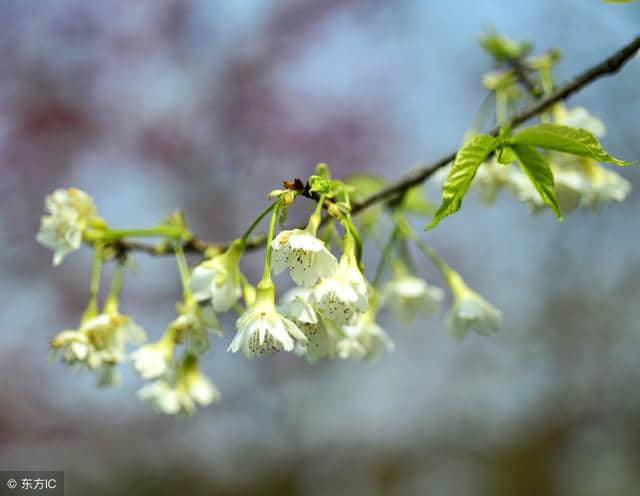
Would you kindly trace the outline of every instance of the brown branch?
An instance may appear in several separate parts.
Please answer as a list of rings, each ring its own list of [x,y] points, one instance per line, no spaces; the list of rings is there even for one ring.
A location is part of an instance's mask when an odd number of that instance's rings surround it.
[[[603,76],[613,74],[619,71],[624,64],[640,50],[640,35],[635,39],[598,64],[594,65],[565,84],[559,87],[547,96],[538,100],[511,118],[506,125],[512,128],[518,126],[542,112],[555,103],[564,100],[581,89]],[[377,203],[396,199],[409,189],[424,182],[435,172],[454,160],[457,150],[430,164],[427,164],[414,170],[399,180],[385,187],[352,206],[352,211],[354,215],[368,208]],[[157,247],[137,242],[121,241],[120,245],[124,250],[139,251],[155,255],[167,254],[172,253],[171,247],[167,246],[162,249]],[[227,243],[208,243],[195,238],[185,246],[185,251],[203,253],[209,246],[225,249]],[[265,236],[259,235],[249,239],[247,249],[257,248],[263,245],[265,241]],[[497,127],[490,131],[491,135],[496,136],[501,128]]]

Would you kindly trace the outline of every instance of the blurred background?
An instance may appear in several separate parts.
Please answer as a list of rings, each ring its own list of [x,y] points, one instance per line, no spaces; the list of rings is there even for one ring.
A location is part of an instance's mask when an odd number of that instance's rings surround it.
[[[504,311],[504,329],[498,337],[451,340],[443,328],[444,313],[407,327],[384,313],[380,320],[396,342],[396,350],[374,364],[336,361],[311,366],[291,355],[251,361],[224,352],[233,333],[233,319],[225,320],[226,333],[205,357],[204,369],[223,393],[223,402],[187,418],[166,418],[134,398],[141,381],[127,365],[122,387],[99,391],[91,376],[47,360],[49,338],[62,329],[76,326],[86,301],[90,254],[85,248],[54,270],[50,252],[34,242],[45,195],[58,187],[76,186],[92,194],[102,215],[114,227],[150,226],[177,207],[184,208],[190,228],[206,240],[228,240],[238,235],[264,205],[266,194],[285,178],[308,177],[317,162],[327,161],[337,177],[362,168],[392,179],[456,149],[486,93],[479,79],[492,65],[475,40],[489,26],[516,39],[530,38],[539,52],[556,46],[565,53],[557,74],[561,81],[606,57],[640,32],[640,4],[610,4],[595,0],[476,1],[208,1],[204,0],[84,1],[0,0],[0,262],[2,266],[0,332],[0,469],[64,469],[68,495],[278,494],[339,495],[640,495],[640,307],[637,303],[640,289],[640,173],[633,167],[621,171],[636,189],[623,204],[570,214],[562,225],[548,212],[535,216],[505,193],[494,208],[483,208],[472,194],[458,213],[428,235],[433,244],[476,290]],[[569,104],[585,106],[609,126],[604,148],[621,158],[640,159],[640,60],[635,58],[615,77],[603,78],[571,98]],[[122,307],[156,337],[172,319],[180,288],[174,261],[138,254],[136,272],[126,276]],[[252,281],[257,279],[260,260],[253,254],[242,264]],[[425,262],[423,276],[441,285],[436,272]],[[438,202],[437,185],[428,186],[430,198]]]

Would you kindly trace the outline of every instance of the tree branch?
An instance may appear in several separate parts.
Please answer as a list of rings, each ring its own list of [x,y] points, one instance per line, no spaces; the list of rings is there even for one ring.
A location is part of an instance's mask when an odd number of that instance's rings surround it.
[[[547,96],[538,100],[510,118],[506,125],[513,128],[523,123],[542,112],[555,103],[566,99],[573,94],[601,77],[618,72],[624,64],[640,50],[640,35],[635,39],[601,62],[586,70],[555,90]],[[434,162],[418,168],[399,180],[385,187],[358,203],[352,205],[352,214],[357,214],[377,203],[396,199],[409,189],[424,182],[439,169],[454,161],[457,150]],[[160,255],[173,253],[171,246],[163,244],[156,246],[122,240],[117,247],[127,251],[140,251],[154,255]],[[202,253],[209,247],[225,249],[228,243],[205,242],[197,238],[193,238],[185,247],[185,252]],[[265,236],[259,235],[249,239],[247,243],[247,249],[257,248],[263,245],[265,241]],[[489,134],[496,136],[500,128],[496,126]]]

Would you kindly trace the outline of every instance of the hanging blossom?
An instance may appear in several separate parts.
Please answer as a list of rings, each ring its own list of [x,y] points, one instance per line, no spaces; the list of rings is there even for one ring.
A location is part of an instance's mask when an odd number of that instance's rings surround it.
[[[489,335],[497,333],[500,329],[501,325],[502,316],[501,312],[490,304],[477,293],[467,286],[458,273],[449,268],[445,274],[454,295],[454,302],[447,319],[447,324],[450,334],[455,337],[460,338],[464,337],[469,330],[473,330],[482,335]]]
[[[247,358],[266,353],[276,352],[281,350],[292,351],[294,347],[294,339],[305,343],[307,339],[303,332],[297,327],[295,323],[278,312],[275,305],[275,287],[271,280],[263,280],[258,285],[255,300],[236,322],[237,332],[227,351],[237,352],[241,349]]]
[[[131,355],[135,370],[145,379],[153,379],[164,375],[170,367],[174,351],[176,338],[174,328],[170,326],[164,336],[156,342],[147,344],[134,351]]]
[[[238,263],[244,251],[244,243],[240,240],[235,240],[225,252],[201,263],[195,267],[190,276],[190,288],[195,299],[199,301],[211,300],[215,312],[224,312],[230,310],[240,297],[242,290],[242,277]]]
[[[602,121],[592,115],[583,107],[575,107],[568,109],[562,104],[558,103],[553,106],[552,110],[553,118],[557,124],[584,129],[599,137],[603,137],[606,133],[606,127]]]
[[[294,322],[307,338],[306,342],[298,342],[296,350],[298,354],[304,356],[309,363],[314,363],[321,359],[330,357],[335,354],[335,346],[337,339],[337,329],[317,313],[309,301],[312,291],[306,288],[294,288],[283,295],[281,305],[277,308],[280,312]]]
[[[384,351],[393,351],[394,347],[394,343],[386,332],[376,321],[377,309],[376,301],[372,301],[367,311],[359,315],[355,323],[351,325],[343,326],[341,330],[343,337],[336,343],[337,355],[341,358],[345,359],[350,358],[371,360],[375,360]]]
[[[55,190],[52,194],[47,195],[45,202],[46,215],[42,217],[39,231],[36,238],[39,243],[54,251],[53,265],[59,265],[68,254],[79,249],[82,242],[83,234],[97,211],[91,197],[81,190],[73,188]]]
[[[441,288],[430,285],[423,279],[409,274],[406,268],[394,269],[394,276],[385,286],[382,292],[382,302],[391,306],[397,318],[406,322],[412,322],[419,313],[433,314],[438,311],[444,298],[444,292]]]
[[[587,192],[583,195],[582,204],[597,211],[602,205],[614,202],[622,202],[631,191],[632,187],[630,182],[615,172],[602,166],[593,160],[588,158],[581,158],[580,163],[586,175],[590,181],[590,187]]]
[[[509,164],[504,165],[498,162],[497,158],[493,157],[480,165],[471,185],[479,192],[481,202],[486,205],[494,205],[500,190],[511,185],[514,172],[518,172]]]
[[[329,320],[340,326],[352,324],[359,314],[365,312],[368,306],[368,292],[367,283],[358,266],[355,254],[355,242],[349,233],[345,236],[344,251],[336,271],[333,276],[321,279],[314,289],[310,297],[310,301],[325,319]]]
[[[155,408],[167,414],[173,415],[181,413],[191,414],[200,406],[204,407],[219,400],[221,396],[218,390],[200,370],[197,356],[191,353],[187,353],[183,360],[175,366],[174,370],[168,371],[167,376],[144,386],[138,392],[138,396],[141,400],[149,403]]]
[[[224,335],[219,320],[212,306],[210,305],[198,303],[188,291],[183,302],[177,304],[176,307],[180,315],[172,322],[169,325],[169,329],[175,334],[177,342],[186,343],[189,349],[196,354],[201,354],[209,349],[209,333],[213,332],[220,336]]]
[[[59,353],[63,361],[70,364],[80,364],[95,372],[98,382],[102,385],[109,385],[118,379],[114,374],[114,367],[126,359],[126,344],[131,343],[138,343],[144,340],[146,332],[129,317],[116,312],[107,312],[85,319],[77,330],[65,330],[54,337],[50,343],[54,353]]]
[[[312,287],[320,278],[329,277],[336,271],[337,261],[335,257],[327,248],[324,242],[315,236],[320,223],[320,210],[324,201],[322,197],[318,202],[316,210],[311,216],[305,229],[286,230],[279,233],[271,243],[273,251],[273,270],[277,275],[288,268],[291,278],[299,285],[305,287]]]

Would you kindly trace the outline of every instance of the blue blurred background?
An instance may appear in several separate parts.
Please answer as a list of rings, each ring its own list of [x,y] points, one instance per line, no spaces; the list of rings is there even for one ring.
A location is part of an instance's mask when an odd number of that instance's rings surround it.
[[[327,161],[337,177],[362,168],[393,179],[456,148],[485,95],[479,78],[492,64],[475,41],[491,25],[513,38],[534,40],[537,51],[557,47],[566,55],[558,68],[559,80],[567,79],[631,40],[640,30],[640,4],[610,4],[595,0],[393,1],[146,1],[0,0],[0,228],[2,277],[0,281],[0,469],[65,469],[68,495],[154,494],[465,495],[640,495],[640,306],[640,225],[638,192],[598,213],[575,212],[559,225],[549,213],[531,217],[525,206],[504,195],[492,209],[469,197],[461,211],[429,234],[433,244],[477,289],[505,313],[503,333],[489,339],[473,335],[458,343],[445,334],[442,314],[407,327],[385,314],[381,320],[396,342],[396,350],[373,365],[338,361],[311,366],[291,355],[250,361],[224,352],[233,332],[233,320],[225,320],[226,334],[205,358],[205,370],[222,391],[224,401],[189,418],[165,418],[134,399],[141,381],[125,366],[124,385],[112,390],[96,390],[91,377],[47,360],[47,340],[59,330],[76,325],[85,303],[90,256],[86,248],[54,270],[50,253],[34,242],[45,195],[57,187],[75,186],[90,192],[108,223],[120,227],[151,225],[178,206],[185,210],[190,227],[204,239],[228,240],[240,234],[283,178],[308,177],[317,162]],[[640,59],[635,58],[615,77],[602,79],[571,98],[570,104],[585,106],[608,125],[605,148],[623,158],[640,159]],[[122,307],[155,336],[172,319],[181,288],[173,261],[140,255],[126,280]],[[258,272],[259,258],[251,255],[243,266],[254,281]],[[640,177],[635,167],[621,171],[639,190]],[[439,284],[437,274],[425,263],[424,276]],[[430,197],[437,202],[437,187],[430,185]]]

